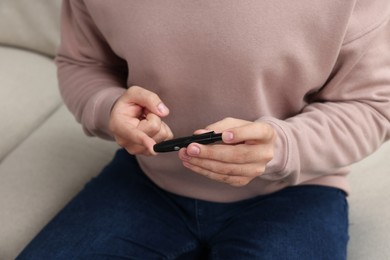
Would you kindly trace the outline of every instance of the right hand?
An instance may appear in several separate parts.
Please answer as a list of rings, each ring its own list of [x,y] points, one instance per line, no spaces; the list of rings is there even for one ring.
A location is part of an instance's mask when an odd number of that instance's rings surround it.
[[[154,155],[156,154],[153,149],[153,145],[162,141],[173,138],[172,130],[160,119],[170,114],[168,109],[156,94],[138,86],[132,86],[118,99],[112,109],[109,124],[109,128],[117,143],[131,154]]]

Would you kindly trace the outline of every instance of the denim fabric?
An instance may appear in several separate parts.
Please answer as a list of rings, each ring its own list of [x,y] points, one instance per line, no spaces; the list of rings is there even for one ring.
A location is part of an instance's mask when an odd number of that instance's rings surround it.
[[[88,183],[81,193],[68,204],[40,233],[27,247],[18,258],[31,260],[38,259],[209,259],[300,259],[328,259],[332,260],[346,259],[346,250],[348,239],[348,208],[345,193],[335,188],[319,186],[301,186],[291,187],[272,194],[232,203],[215,203],[178,196],[165,191],[156,186],[143,174],[134,157],[119,149],[114,159],[102,172],[99,176]]]

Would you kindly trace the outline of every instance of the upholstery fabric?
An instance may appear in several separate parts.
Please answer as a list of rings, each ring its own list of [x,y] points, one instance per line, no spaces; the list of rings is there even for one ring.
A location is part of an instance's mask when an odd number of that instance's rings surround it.
[[[55,68],[52,60],[37,53],[0,46],[0,95],[1,99],[0,106],[0,117],[2,121],[0,129],[0,146],[0,160],[20,143],[37,127],[38,127],[53,110],[61,104],[61,99],[58,91]]]
[[[0,0],[0,43],[13,46],[33,50],[48,55],[54,55],[59,41],[59,16],[61,0]]]
[[[390,209],[389,205],[390,191],[390,142],[386,142],[378,151],[352,167],[352,172],[349,177],[352,190],[349,197],[350,205],[350,230],[349,259],[390,259],[390,249],[389,245],[390,237]]]
[[[55,214],[95,175],[100,172],[101,169],[113,156],[118,146],[114,143],[95,138],[86,138],[80,127],[63,105],[38,129],[0,164],[0,259],[9,260],[14,259],[16,255]]]

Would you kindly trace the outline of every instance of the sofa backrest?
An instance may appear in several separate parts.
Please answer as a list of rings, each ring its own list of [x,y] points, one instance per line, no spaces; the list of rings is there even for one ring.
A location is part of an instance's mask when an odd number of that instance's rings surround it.
[[[61,0],[0,0],[0,45],[5,45],[32,50],[46,55],[53,56],[57,48],[59,41],[59,19]]]

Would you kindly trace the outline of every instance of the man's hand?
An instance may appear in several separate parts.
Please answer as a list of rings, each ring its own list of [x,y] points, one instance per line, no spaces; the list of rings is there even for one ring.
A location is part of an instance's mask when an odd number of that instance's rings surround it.
[[[254,122],[231,118],[227,118],[223,120],[211,125],[206,128],[208,131],[213,130],[216,132],[223,132],[222,137],[225,144],[207,145],[202,145],[194,143],[180,150],[179,156],[182,161],[184,166],[197,173],[216,181],[227,183],[233,186],[245,186],[255,178],[263,174],[267,163],[272,160],[273,156],[276,133],[272,126],[266,123]],[[205,130],[200,130],[195,133],[201,133]]]
[[[109,129],[113,135],[117,143],[124,148],[131,154],[155,155],[156,154],[153,150],[153,145],[158,142],[173,138],[173,135],[170,129],[161,119],[169,114],[169,110],[163,103],[157,95],[143,88],[136,86],[132,86],[119,98],[112,109],[109,125]]]

